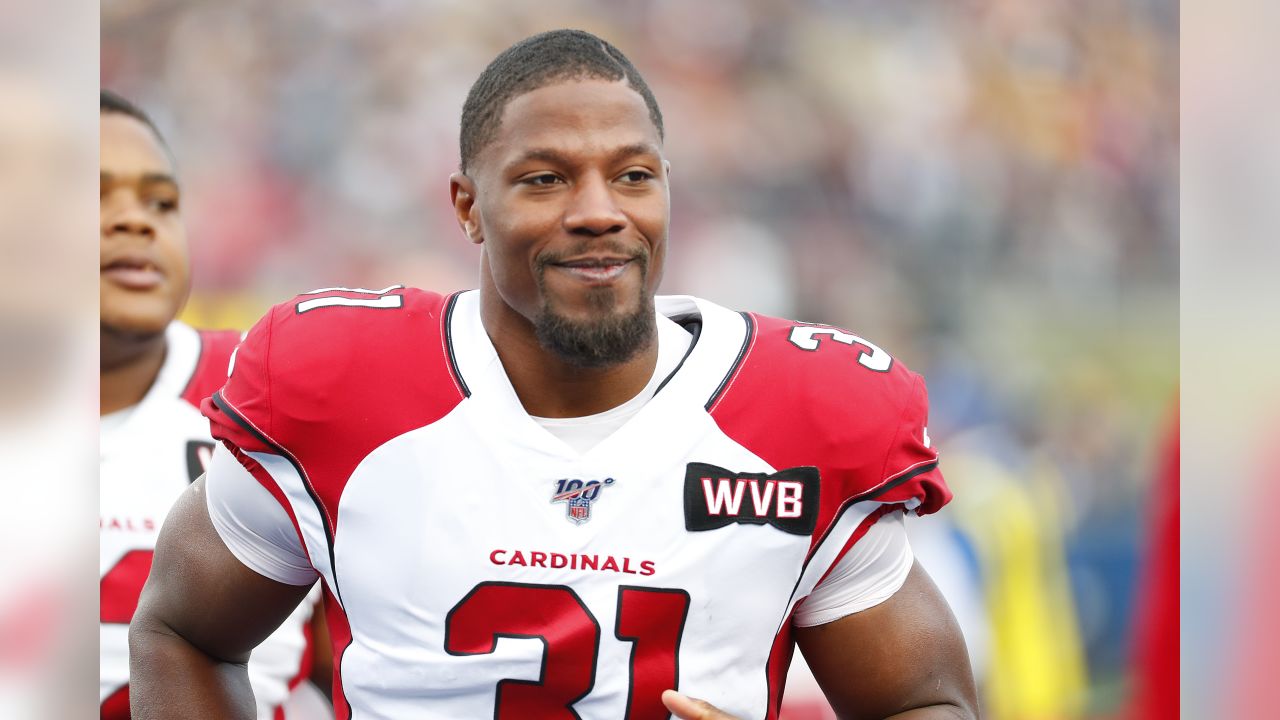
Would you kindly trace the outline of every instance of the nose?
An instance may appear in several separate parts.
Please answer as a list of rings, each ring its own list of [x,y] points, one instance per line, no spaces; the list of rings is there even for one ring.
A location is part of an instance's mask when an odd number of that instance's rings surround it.
[[[567,231],[576,234],[599,236],[619,232],[626,226],[627,218],[618,205],[615,197],[607,181],[602,177],[594,177],[582,180],[575,185],[571,203],[564,216],[563,222]]]
[[[140,203],[132,199],[116,198],[102,198],[102,233],[104,237],[115,235],[131,235],[154,239],[156,231],[152,217]]]

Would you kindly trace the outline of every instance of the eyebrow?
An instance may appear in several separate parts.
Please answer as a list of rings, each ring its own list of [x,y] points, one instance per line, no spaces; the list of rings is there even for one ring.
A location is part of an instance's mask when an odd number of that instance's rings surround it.
[[[550,148],[533,148],[523,153],[512,162],[511,166],[530,161],[542,161],[557,164],[567,165],[572,164],[572,158],[558,150]],[[609,161],[616,161],[626,157],[638,155],[648,155],[659,156],[660,153],[656,145],[646,142],[639,142],[618,147],[609,153]]]
[[[137,176],[136,182],[140,184],[171,184],[177,188],[178,184],[175,177],[166,173],[147,172]],[[128,178],[128,176],[118,176],[105,172],[100,172],[100,183],[108,183],[120,181]]]

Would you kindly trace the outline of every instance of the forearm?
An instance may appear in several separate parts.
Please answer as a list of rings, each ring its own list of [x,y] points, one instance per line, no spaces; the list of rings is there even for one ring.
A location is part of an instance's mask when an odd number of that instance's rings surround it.
[[[144,618],[135,618],[129,633],[130,657],[130,707],[133,720],[191,720],[213,718],[232,720],[254,720],[257,714],[245,664],[218,660],[203,652],[162,624],[148,621]]]

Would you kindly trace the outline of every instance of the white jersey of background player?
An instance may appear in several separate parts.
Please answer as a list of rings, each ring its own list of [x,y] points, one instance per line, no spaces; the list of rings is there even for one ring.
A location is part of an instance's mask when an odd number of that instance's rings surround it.
[[[153,549],[163,521],[173,503],[206,467],[213,444],[197,405],[223,383],[238,332],[200,332],[172,319],[186,298],[188,283],[186,247],[178,212],[179,193],[170,162],[155,131],[140,112],[117,97],[103,93],[101,123],[101,223],[102,419],[100,441],[100,717],[113,720],[129,717],[128,627],[152,563]],[[308,677],[310,655],[307,638],[310,605],[304,603],[256,653],[250,665],[261,718],[279,718],[292,687]]]
[[[941,597],[910,556],[900,521],[904,511],[933,512],[949,499],[925,427],[927,402],[922,381],[879,348],[843,330],[730,311],[690,297],[654,298],[666,253],[669,195],[659,112],[641,77],[616,48],[581,31],[553,31],[522,41],[498,57],[471,89],[462,117],[462,170],[450,178],[454,208],[463,231],[482,248],[480,290],[447,297],[410,289],[316,291],[277,306],[248,333],[226,386],[202,406],[219,441],[207,478],[177,503],[161,543],[137,620],[140,705],[184,717],[231,710],[247,685],[231,666],[257,639],[238,627],[281,616],[316,577],[322,578],[339,674],[335,705],[340,718],[559,718],[775,718],[792,649],[798,641],[833,704],[856,716],[974,717],[976,703],[962,639]],[[182,699],[164,698],[166,681],[213,676],[222,682],[190,682]],[[725,710],[706,714],[673,689],[708,699]],[[198,558],[204,572],[181,574],[187,559]],[[192,596],[217,594],[195,613]]]

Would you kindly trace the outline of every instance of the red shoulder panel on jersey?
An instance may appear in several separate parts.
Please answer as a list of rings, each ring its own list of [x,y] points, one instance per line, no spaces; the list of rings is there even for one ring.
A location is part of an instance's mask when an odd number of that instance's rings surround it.
[[[935,512],[952,498],[937,468],[937,454],[926,436],[927,396],[922,379],[878,348],[852,334],[837,329],[752,314],[753,332],[738,363],[707,408],[724,433],[777,469],[817,465],[822,479],[818,520],[812,543],[815,547],[845,507],[859,501],[904,502],[918,500],[920,514]]]
[[[346,482],[358,464],[377,447],[402,434],[437,421],[453,409],[467,394],[455,375],[446,342],[447,316],[453,299],[420,290],[397,287],[380,292],[338,289],[305,294],[276,306],[251,329],[237,351],[233,370],[224,388],[202,405],[215,437],[247,451],[266,452],[288,457],[301,476],[326,522],[331,548],[339,499]]]
[[[196,367],[181,396],[183,400],[198,408],[204,399],[220,388],[227,380],[229,362],[233,352],[240,341],[240,333],[233,330],[200,330],[198,333],[201,346]]]

